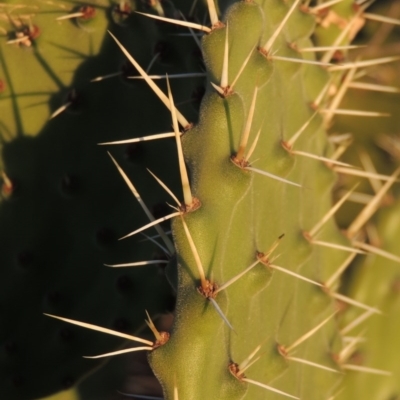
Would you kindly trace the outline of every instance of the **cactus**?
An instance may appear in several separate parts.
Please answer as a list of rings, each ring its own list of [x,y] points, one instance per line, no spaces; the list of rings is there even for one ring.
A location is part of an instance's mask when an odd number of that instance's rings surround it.
[[[123,76],[91,82],[93,78],[110,73],[120,74],[121,68],[125,68],[125,59],[106,32],[108,27],[128,41],[137,43],[140,32],[149,31],[149,42],[135,48],[140,61],[149,62],[154,56],[152,52],[161,35],[150,22],[135,14],[124,20],[122,25],[112,19],[115,6],[94,8],[88,21],[80,21],[87,16],[57,21],[58,17],[68,17],[76,11],[72,4],[54,3],[45,5],[40,0],[23,7],[14,1],[2,6],[2,24],[7,33],[1,40],[1,77],[5,88],[1,94],[3,183],[0,216],[2,267],[0,333],[4,353],[1,360],[0,392],[7,399],[37,398],[75,385],[104,360],[83,360],[82,353],[89,355],[122,345],[114,338],[99,340],[90,332],[70,327],[43,316],[43,312],[78,318],[125,332],[138,330],[142,325],[145,309],[153,315],[166,312],[173,306],[173,294],[164,276],[163,267],[166,261],[161,251],[143,236],[122,242],[117,241],[134,227],[143,225],[147,218],[125,186],[121,184],[118,172],[111,168],[109,157],[98,143],[113,140],[130,138],[133,131],[140,135],[168,128],[169,115],[162,104],[155,104],[150,113],[131,112],[143,102],[151,102],[153,95],[141,81],[130,82]],[[141,177],[134,182],[142,192],[150,194],[146,201],[156,218],[162,216],[167,197],[155,181],[148,183],[148,168],[175,187],[163,165],[167,163],[175,167],[173,142],[153,143],[145,147],[140,144],[128,144],[114,151],[127,173]],[[114,269],[103,265],[139,262],[138,269]],[[187,100],[192,86],[180,90],[180,98]],[[159,115],[152,125],[145,126],[153,111]],[[188,103],[186,113],[195,115],[195,108]],[[180,56],[172,41],[169,51]],[[154,70],[169,61],[162,58]],[[177,68],[172,64],[167,67],[173,72]]]
[[[373,285],[373,271],[357,273],[348,285],[340,285],[341,275],[357,255],[365,252],[378,253],[377,246],[364,242],[364,227],[378,207],[347,211],[342,223],[344,234],[337,227],[333,215],[353,195],[354,187],[332,205],[332,193],[339,175],[356,171],[338,159],[344,142],[334,134],[330,140],[326,132],[336,114],[353,114],[353,118],[380,117],[376,112],[355,112],[339,106],[343,88],[365,62],[349,63],[346,59],[348,45],[362,25],[365,5],[354,7],[352,1],[344,0],[337,4],[274,0],[220,2],[218,9],[208,0],[209,25],[179,20],[179,24],[204,32],[200,47],[209,79],[198,117],[187,106],[179,104],[198,83],[186,87],[168,79],[157,86],[143,69],[146,57],[132,45],[139,34],[149,36],[142,46],[148,50],[153,37],[186,32],[186,28],[166,25],[178,16],[177,9],[189,13],[189,4],[151,2],[150,15],[132,15],[123,21],[124,28],[113,24],[97,55],[84,61],[78,69],[71,87],[85,87],[84,109],[70,120],[65,112],[46,124],[35,141],[38,154],[62,141],[72,148],[81,148],[83,133],[96,127],[95,141],[107,142],[114,163],[133,193],[137,189],[147,205],[158,199],[174,203],[170,213],[174,251],[167,251],[166,275],[176,293],[175,318],[169,333],[157,331],[149,317],[147,323],[156,337],[137,345],[149,351],[149,362],[163,389],[165,399],[278,399],[282,398],[325,399],[369,397],[361,376],[366,373],[385,374],[397,368],[383,362],[376,338],[363,360],[348,358],[346,328],[362,313],[370,315],[374,333],[385,327],[379,319],[381,299],[365,295],[368,280]],[[102,64],[118,65],[125,56],[151,87],[141,82],[136,85],[134,99],[126,87],[108,80],[86,89],[88,78]],[[143,292],[156,290],[154,269],[147,267],[132,273],[145,289],[135,300],[133,331],[138,328],[145,308],[153,314],[162,310],[168,292],[163,282],[159,282],[162,293],[156,297]],[[138,157],[133,168],[123,158],[123,151],[115,147],[129,129],[137,137],[149,138],[156,133],[168,131],[172,123],[176,146],[169,138],[141,146],[147,152],[154,148],[154,165],[149,157]],[[87,322],[106,327],[107,318],[95,320],[86,305],[78,311],[82,296],[68,310],[44,308],[44,312],[72,324],[104,330]],[[186,38],[176,36],[170,61],[173,66],[157,66],[161,74],[193,70],[195,63],[183,43],[196,45],[197,36]],[[143,211],[124,202],[118,213],[107,212],[108,217],[119,221],[118,235],[145,220]],[[18,172],[15,149],[23,140],[16,139],[3,148],[6,177],[13,179],[13,166]],[[375,197],[376,207],[400,174],[397,169],[385,182],[383,191]],[[131,253],[128,244],[124,254],[125,259],[150,252],[140,248],[138,238]],[[310,38],[312,34],[319,46],[334,46],[317,57]],[[114,342],[103,342],[99,351],[101,358],[109,355]],[[97,147],[93,166],[105,159],[104,147]],[[119,112],[115,119],[107,115],[111,98]],[[97,191],[83,199],[84,204],[93,204],[101,194]],[[387,397],[396,393],[394,378],[385,388]],[[109,187],[122,184],[115,173],[109,177]],[[149,167],[166,185],[158,179],[151,181],[144,167]],[[52,164],[66,167],[57,151]],[[87,298],[102,306],[94,290]],[[128,117],[131,109],[140,110],[137,120]],[[99,293],[110,277],[94,285]],[[395,258],[390,243],[384,256]],[[83,147],[87,153],[94,142],[88,139]],[[385,216],[381,230],[386,231],[390,217]],[[112,126],[123,126],[125,131],[110,132]],[[398,267],[394,266],[387,279],[394,279]],[[61,322],[48,320],[46,324],[59,327]],[[70,272],[71,264],[65,263],[61,270]],[[71,139],[70,131],[75,129],[79,137]],[[27,182],[37,181],[33,170]],[[122,217],[133,211],[136,219]],[[171,249],[169,240],[164,235],[165,246]],[[81,211],[73,217],[85,220]],[[344,315],[340,315],[344,303],[348,309]],[[99,167],[89,177],[94,181]],[[72,253],[68,257],[75,262],[78,257]],[[99,255],[92,256],[101,267]],[[396,213],[398,205],[387,213]],[[151,89],[161,98],[157,101]]]

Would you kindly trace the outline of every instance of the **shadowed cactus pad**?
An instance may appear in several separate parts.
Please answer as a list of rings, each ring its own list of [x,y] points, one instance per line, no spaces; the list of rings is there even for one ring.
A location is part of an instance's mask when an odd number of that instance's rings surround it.
[[[117,4],[97,1],[86,19],[87,8],[76,7],[69,2],[31,2],[27,5],[11,1],[1,6],[2,25],[0,78],[4,85],[0,95],[2,148],[2,195],[0,208],[1,256],[0,341],[3,351],[0,363],[0,393],[7,399],[31,399],[71,387],[99,365],[99,361],[83,359],[83,355],[94,355],[121,346],[121,341],[60,323],[43,316],[43,312],[84,320],[124,332],[135,331],[144,325],[145,308],[153,314],[167,312],[173,305],[173,294],[164,276],[165,259],[161,250],[141,235],[119,243],[118,239],[146,222],[146,217],[126,187],[100,143],[126,139],[156,132],[168,127],[170,115],[142,81],[126,78],[136,74],[106,32],[107,27],[132,44],[133,53],[144,63],[152,63],[152,71],[156,74],[167,68],[171,74],[185,71],[187,67],[181,65],[180,49],[190,51],[197,48],[189,39],[163,41],[165,50],[168,46],[169,59],[160,49],[160,42],[168,30],[129,11],[122,21],[114,19]],[[149,168],[174,188],[178,187],[164,165],[176,166],[174,141],[168,140],[163,143],[129,143],[111,150],[128,174],[135,177],[135,183],[157,219],[164,214],[167,197],[155,181],[148,183]],[[179,91],[178,99],[186,101],[201,80],[201,76]],[[105,265],[139,262],[135,269],[111,268]],[[191,70],[200,63],[197,56],[184,60]],[[197,109],[189,102],[184,110],[195,118]],[[25,25],[39,33],[34,37],[25,31]],[[140,106],[154,103],[145,113]],[[148,41],[140,41],[144,31]],[[154,59],[155,47],[161,54]],[[138,10],[149,11],[139,5]]]

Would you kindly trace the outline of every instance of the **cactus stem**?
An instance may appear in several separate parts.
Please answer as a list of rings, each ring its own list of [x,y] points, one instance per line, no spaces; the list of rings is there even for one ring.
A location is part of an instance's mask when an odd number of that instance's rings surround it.
[[[308,233],[310,237],[314,237],[321,229],[325,223],[329,220],[351,195],[359,184],[360,183],[358,183],[353,186],[353,188],[344,196],[323,216],[319,222],[315,224],[313,228],[308,231]]]
[[[301,127],[291,138],[287,141],[282,142],[283,146],[287,149],[291,149],[297,140],[303,132],[304,132],[318,112],[316,110],[312,115]]]
[[[400,167],[398,167],[391,176],[391,179],[386,182],[379,191],[373,198],[364,208],[354,220],[350,225],[347,231],[347,236],[352,239],[356,234],[375,212],[378,208],[383,198],[389,189],[397,179],[397,178],[400,173]]]
[[[368,373],[378,375],[391,376],[392,374],[391,372],[372,368],[368,367],[350,364],[343,364],[345,365],[341,365],[342,369],[360,372]]]
[[[145,16],[151,18],[159,20],[177,25],[200,30],[207,33],[211,32],[212,29],[206,26],[199,24],[186,21],[177,20],[175,19],[158,16],[141,12],[135,11],[137,13]]]
[[[317,240],[311,238],[310,240],[311,244],[322,246],[345,251],[353,253],[354,252],[358,254],[366,254],[366,252],[354,248],[333,243]],[[307,239],[307,235],[305,232],[305,236]]]
[[[288,359],[286,360],[298,362],[304,364],[315,367],[320,369],[329,371],[330,372],[339,373],[339,371],[335,369],[331,368],[328,367],[311,361],[295,357],[292,357],[290,356],[285,358]]]
[[[120,174],[136,199],[151,222],[152,220],[153,224],[155,220],[154,217],[142,199],[140,195],[133,184],[123,170],[109,152],[108,153],[110,157],[117,168]],[[174,251],[174,247],[171,241],[160,226],[156,224],[155,228],[160,235],[165,244],[171,253],[175,252]]]
[[[209,13],[211,24],[212,27],[215,27],[219,25],[220,24],[218,16],[216,7],[214,1],[215,0],[207,0],[207,5]]]
[[[340,65],[336,65],[329,68],[330,73],[331,72],[335,71],[339,71],[348,69],[364,67],[373,66],[386,63],[397,61],[400,59],[400,56],[390,56],[392,57],[387,57],[376,59],[375,59],[360,61],[353,62]]]
[[[133,352],[146,350],[149,351],[153,350],[153,347],[145,346],[138,346],[140,347],[126,349],[102,354],[94,356],[83,356],[83,358],[90,359],[95,359],[113,356]]]
[[[263,175],[282,182],[298,187],[302,187],[300,184],[290,181],[275,175],[262,170],[251,167],[245,167],[241,169],[247,170]]]
[[[147,261],[142,261],[130,263],[120,264],[103,264],[104,266],[116,268],[127,267],[131,267],[147,265],[156,264],[168,264],[169,261],[165,260],[151,260]]]
[[[357,326],[359,325],[367,319],[374,314],[371,310],[367,310],[358,317],[352,321],[346,326],[340,330],[340,334],[342,335],[346,335],[346,334]]]
[[[214,292],[214,295],[224,290],[228,287],[234,283],[238,280],[253,268],[259,263],[259,260],[258,259],[254,262],[248,267],[240,273],[221,286],[217,288]]]
[[[160,179],[153,173],[148,169],[147,170],[155,179],[159,184],[174,200],[177,203],[178,207],[181,207],[182,205],[180,201],[178,199],[168,187],[163,183],[161,179]]]
[[[175,132],[166,132],[168,133],[163,133],[152,135],[131,139],[117,141],[109,142],[98,143],[98,145],[114,145],[131,143],[135,143],[144,141],[148,141],[162,139],[166,138],[175,137]]]
[[[246,122],[245,128],[242,133],[241,137],[238,151],[234,159],[239,160],[240,163],[243,160],[247,162],[249,160],[244,160],[244,154],[247,144],[250,133],[252,123],[254,115],[255,108],[258,89],[259,88],[255,87],[248,115]]]
[[[145,344],[149,346],[153,346],[153,342],[151,341],[134,336],[126,334],[120,332],[105,328],[95,325],[83,322],[65,318],[57,316],[50,314],[44,313],[44,315],[72,324],[83,327],[89,329],[97,331],[116,336],[133,341]]]
[[[400,263],[400,257],[387,251],[385,251],[369,244],[357,241],[354,241],[353,244],[359,248],[364,250],[368,252],[385,258],[394,261],[398,263]]]
[[[49,118],[49,119],[53,119],[54,118],[63,112],[69,107],[73,104],[71,103],[73,102],[69,101],[54,111]]]
[[[173,98],[168,78],[167,75],[167,81],[168,95],[170,103],[170,107],[174,131],[176,140],[180,173],[183,193],[185,206],[190,209],[193,203],[193,198],[191,193],[188,175],[184,159],[181,141],[180,137],[181,135],[179,131],[177,116]]]
[[[302,151],[295,150],[291,150],[290,153],[296,155],[304,156],[313,159],[321,161],[329,165],[336,165],[346,167],[352,167],[351,165],[346,163],[342,162],[329,158],[317,155]]]
[[[350,264],[353,260],[357,254],[356,252],[352,252],[340,266],[331,276],[325,283],[325,286],[330,289],[333,285],[333,283],[337,280]]]
[[[334,312],[320,323],[309,331],[296,340],[292,345],[284,347],[283,346],[279,346],[278,348],[279,352],[283,355],[287,354],[294,349],[311,337],[336,315],[337,312]]]
[[[299,398],[295,396],[289,394],[280,390],[274,388],[270,386],[254,380],[247,378],[241,378],[240,380],[244,382],[245,382],[258,386],[267,390],[270,391],[280,394],[287,397],[299,400]]]
[[[265,53],[265,54],[269,54],[271,50],[273,45],[281,32],[286,24],[289,18],[293,12],[300,2],[300,0],[295,0],[291,7],[279,25],[275,30],[271,37],[270,37],[266,43],[262,48]]]
[[[229,53],[228,32],[228,22],[226,25],[226,33],[225,37],[224,54],[222,70],[220,87],[225,90],[228,88],[228,60]],[[211,1],[209,0],[207,1],[209,2]]]
[[[132,232],[120,238],[119,240],[122,240],[126,238],[134,235],[155,225],[157,230],[157,225],[169,219],[173,218],[177,216],[182,215],[182,211],[178,211],[165,216],[151,222]],[[164,232],[163,235],[160,235],[162,238],[165,234]]]
[[[378,314],[382,314],[382,313],[379,309],[372,307],[343,295],[335,292],[328,292],[330,296],[342,302],[367,310],[371,311]]]
[[[328,114],[332,113],[336,115],[358,116],[361,117],[388,117],[392,115],[388,113],[377,112],[367,111],[358,110],[342,109],[331,110],[329,109],[320,109],[322,110],[318,110],[322,113],[328,113]]]
[[[171,105],[169,99],[153,81],[148,75],[130,54],[126,49],[110,31],[108,32],[128,59],[137,70],[143,77],[146,82],[159,98],[171,112]],[[188,128],[190,125],[188,121],[184,117],[178,110],[176,110],[177,116],[179,122],[184,128]]]

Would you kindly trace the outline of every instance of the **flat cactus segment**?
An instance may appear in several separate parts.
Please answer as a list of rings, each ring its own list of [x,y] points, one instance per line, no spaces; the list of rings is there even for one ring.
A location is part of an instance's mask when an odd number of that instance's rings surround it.
[[[149,354],[151,363],[164,388],[166,399],[174,399],[174,383],[183,398],[253,399],[260,398],[276,399],[285,397],[315,399],[332,396],[340,380],[340,369],[331,356],[340,350],[340,340],[333,314],[335,301],[320,287],[348,257],[347,253],[314,245],[312,237],[305,235],[331,208],[330,192],[336,176],[323,162],[291,154],[282,141],[296,133],[314,114],[304,93],[310,82],[302,83],[313,67],[317,73],[321,66],[289,66],[290,62],[276,61],[256,48],[272,35],[278,24],[266,5],[242,2],[233,5],[221,20],[225,27],[214,28],[203,40],[204,58],[213,84],[203,100],[198,124],[183,135],[183,150],[191,172],[192,193],[201,201],[201,208],[173,221],[173,233],[177,250],[178,274],[176,317],[169,342]],[[319,117],[312,120],[296,142],[296,148],[328,157],[331,151]],[[288,25],[277,34],[276,43],[281,43],[291,36],[304,41],[311,29],[310,16],[300,14],[296,8],[296,20],[303,18],[308,28],[297,32]],[[350,244],[338,231],[333,221],[328,219],[316,238],[351,248]],[[210,286],[210,292],[204,292],[192,247],[187,245],[186,223]],[[260,357],[242,373],[240,365],[257,346],[261,346]],[[256,173],[249,166],[301,184],[301,188]],[[210,298],[217,303],[233,330],[210,304]],[[238,71],[242,72],[231,91],[229,84]],[[291,344],[299,343],[293,354],[283,350]],[[318,92],[326,84],[327,74],[319,83]],[[277,247],[273,244],[282,233],[286,234]],[[279,12],[279,19],[290,9],[289,5]],[[246,25],[249,34],[244,37],[243,30]],[[248,160],[245,155],[249,149],[252,154]],[[295,378],[299,373],[302,377],[302,383]],[[236,277],[233,284],[224,286]],[[275,249],[270,255],[268,248]]]
[[[341,390],[337,392],[335,399],[348,399],[362,397],[370,399],[389,399],[398,397],[400,392],[398,384],[399,371],[398,362],[394,358],[400,329],[395,316],[398,302],[396,284],[398,277],[400,259],[397,244],[399,240],[398,221],[398,182],[389,185],[388,177],[398,175],[398,158],[396,150],[398,123],[398,117],[393,107],[397,104],[398,62],[388,58],[395,64],[379,65],[392,52],[387,52],[391,43],[398,40],[398,33],[391,33],[393,20],[389,14],[399,6],[394,1],[375,2],[366,12],[359,13],[361,7],[354,7],[351,11],[356,17],[355,25],[365,23],[365,27],[356,38],[356,44],[368,44],[355,50],[352,59],[355,66],[365,65],[365,69],[349,69],[343,77],[341,83],[335,82],[336,93],[332,97],[328,109],[347,110],[348,115],[338,116],[331,123],[333,132],[351,132],[353,143],[344,154],[343,160],[357,167],[364,179],[348,175],[341,175],[339,183],[340,196],[347,192],[350,200],[339,210],[337,218],[341,226],[346,227],[348,237],[352,237],[354,246],[370,254],[349,256],[349,262],[344,263],[336,275],[342,274],[341,292],[362,304],[367,304],[381,311],[380,315],[369,310],[345,306],[340,322],[340,332],[343,338],[343,347],[335,357],[346,373]],[[335,10],[348,20],[352,21],[350,8],[341,7]],[[322,24],[318,29],[316,36],[328,39],[324,34],[330,30]],[[339,52],[335,55],[341,57],[344,63],[330,70],[337,71],[350,65]],[[368,14],[377,15],[376,22],[369,22]],[[358,180],[358,187],[350,194],[349,188]],[[350,110],[359,110],[358,115],[350,116]],[[376,118],[361,118],[375,114]]]
[[[81,14],[85,7],[75,7],[70,3],[61,1],[49,3],[34,0],[29,2],[9,1],[2,5],[0,11],[1,19],[0,56],[0,78],[3,82],[4,88],[0,95],[0,112],[2,116],[2,127],[0,132],[3,137],[10,133],[11,135],[34,134],[39,131],[48,119],[50,115],[49,101],[53,95],[60,91],[66,96],[68,87],[72,81],[74,72],[79,65],[89,57],[99,52],[108,22],[103,1],[92,1],[91,12],[62,21],[57,19],[61,16],[74,15],[69,12],[74,9]]]
[[[398,292],[399,262],[389,260],[378,255],[372,254],[358,261],[354,267],[356,272],[350,282],[350,294],[359,300],[373,304],[382,310],[383,315],[368,316],[351,330],[346,330],[346,336],[359,337],[363,340],[350,353],[348,363],[355,366],[354,370],[349,372],[344,381],[344,389],[339,398],[344,399],[350,399],[356,396],[365,396],[379,400],[388,398],[397,394],[400,390],[398,378],[400,374],[399,366],[396,358],[392,356],[396,349],[400,328],[397,317],[399,310]],[[399,201],[397,200],[394,204],[380,211],[376,219],[378,221],[377,232],[381,241],[379,248],[399,257],[398,245],[399,229]],[[344,317],[344,328],[363,314],[349,311]],[[365,373],[357,368],[365,368]]]
[[[1,143],[0,264],[4,266],[0,281],[0,393],[11,400],[28,400],[77,385],[82,399],[108,400],[118,389],[122,396],[171,400],[254,400],[261,399],[344,400],[356,398],[392,400],[400,395],[398,362],[389,353],[396,351],[399,327],[396,321],[398,283],[399,155],[396,102],[399,90],[393,78],[400,58],[363,45],[365,36],[374,35],[372,24],[399,24],[395,16],[381,17],[376,14],[385,2],[342,0],[151,0],[96,0],[87,5],[63,0],[54,2],[10,0],[0,6],[0,127]],[[123,377],[141,354],[149,360],[143,381]],[[82,382],[85,377],[113,355],[103,373]],[[150,367],[159,381],[148,391],[144,390]],[[174,317],[153,318],[174,309]],[[396,28],[386,42],[398,40]],[[140,340],[132,346],[120,340]],[[390,29],[378,30],[384,37]],[[370,89],[373,99],[363,95]]]

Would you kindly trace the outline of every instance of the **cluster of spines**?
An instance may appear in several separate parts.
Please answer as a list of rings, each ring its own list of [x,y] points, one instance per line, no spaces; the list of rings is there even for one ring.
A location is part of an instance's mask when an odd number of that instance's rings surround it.
[[[336,159],[340,154],[340,145],[336,154],[331,158],[311,154],[307,152],[293,150],[293,146],[301,133],[305,131],[317,112],[314,112],[299,130],[288,140],[282,142],[283,148],[293,154],[319,159],[338,173],[359,175],[367,177],[376,181],[380,179],[385,181],[376,194],[346,231],[352,246],[344,245],[337,245],[315,238],[323,225],[330,219],[343,202],[353,195],[355,191],[351,191],[341,200],[311,229],[304,235],[311,244],[328,247],[350,252],[350,256],[346,259],[330,278],[321,283],[272,264],[269,259],[270,251],[265,254],[258,253],[254,262],[242,272],[248,272],[261,261],[271,268],[288,273],[317,286],[323,287],[336,299],[366,309],[364,317],[379,311],[372,307],[356,302],[330,290],[357,253],[374,252],[397,260],[397,257],[389,253],[385,253],[356,237],[360,230],[375,212],[380,202],[399,175],[398,169],[390,178],[370,171],[364,172],[349,167]],[[184,218],[186,213],[190,211],[193,201],[182,156],[180,160],[184,202],[182,203],[173,195],[178,207],[168,218],[179,217],[197,265],[200,283],[198,290],[208,300],[212,302],[221,316],[230,327],[232,326],[215,300],[217,294],[242,276],[242,273],[218,288],[211,280],[207,278],[194,242]],[[256,86],[237,152],[230,159],[241,169],[263,174],[288,184],[300,185],[273,174],[251,167],[249,160],[255,149],[261,131],[261,127],[249,147],[248,142],[252,121],[252,115],[257,99],[258,88]],[[338,106],[346,88],[350,87],[357,68],[363,68],[376,63],[376,61],[360,62],[329,67],[332,72],[349,69],[344,82],[334,99],[329,103],[329,107],[316,110],[324,115],[325,123],[329,124],[333,115],[339,114],[361,116],[382,116],[382,113],[338,109]],[[178,128],[178,119],[183,129],[188,129],[189,125],[185,118],[178,113],[174,105],[170,90],[169,95],[161,94],[160,98],[171,111],[174,128],[174,132],[168,133],[161,137],[176,136],[179,155],[181,133]],[[228,69],[228,25],[225,30],[226,45],[223,60],[223,69],[220,85],[212,84],[219,95],[226,97],[233,93],[238,74],[229,86],[227,73]],[[290,59],[271,54],[272,45],[285,25],[282,23],[262,49],[262,53],[270,60],[300,63],[302,59]],[[251,361],[257,352],[253,352],[242,364],[230,363],[229,370],[238,380],[250,383],[255,381],[245,377],[244,371],[252,365]],[[311,336],[317,329],[312,329],[289,347],[279,346],[279,353],[289,360],[302,362],[307,361],[289,355],[290,350]],[[343,369],[358,369],[356,367],[346,363],[347,357],[358,341],[353,339],[335,358]],[[209,2],[212,29],[192,23],[191,28],[197,28],[207,33],[224,26],[218,19],[213,3]],[[173,248],[163,232],[158,233],[164,238],[168,256],[172,256]],[[312,104],[317,108],[326,94],[325,87],[317,100]],[[295,1],[283,21],[286,23],[292,11],[299,5],[299,1]],[[166,218],[156,220],[151,216],[152,222],[145,227],[156,226]],[[327,57],[322,57],[321,66],[326,66],[331,60]],[[138,65],[121,46],[130,60],[141,73]],[[386,58],[377,62],[393,62],[396,58]],[[128,183],[139,201],[139,196],[131,183]],[[316,326],[321,327],[330,320],[331,316]],[[174,385],[174,398],[177,398],[178,386]],[[342,50],[338,45],[326,51]],[[365,372],[386,372],[365,368]],[[148,350],[156,348],[155,343],[149,344]],[[151,79],[144,72],[145,79],[150,83]],[[263,385],[266,389],[271,390],[271,386]],[[242,64],[244,69],[249,58]],[[350,329],[344,328],[341,332],[346,332]],[[120,170],[126,181],[128,178]],[[129,236],[139,232],[134,230]],[[364,318],[360,318],[357,322],[361,323]],[[196,202],[196,209],[201,205]],[[313,11],[317,11],[318,7],[314,7]],[[344,45],[343,50],[348,48]]]

